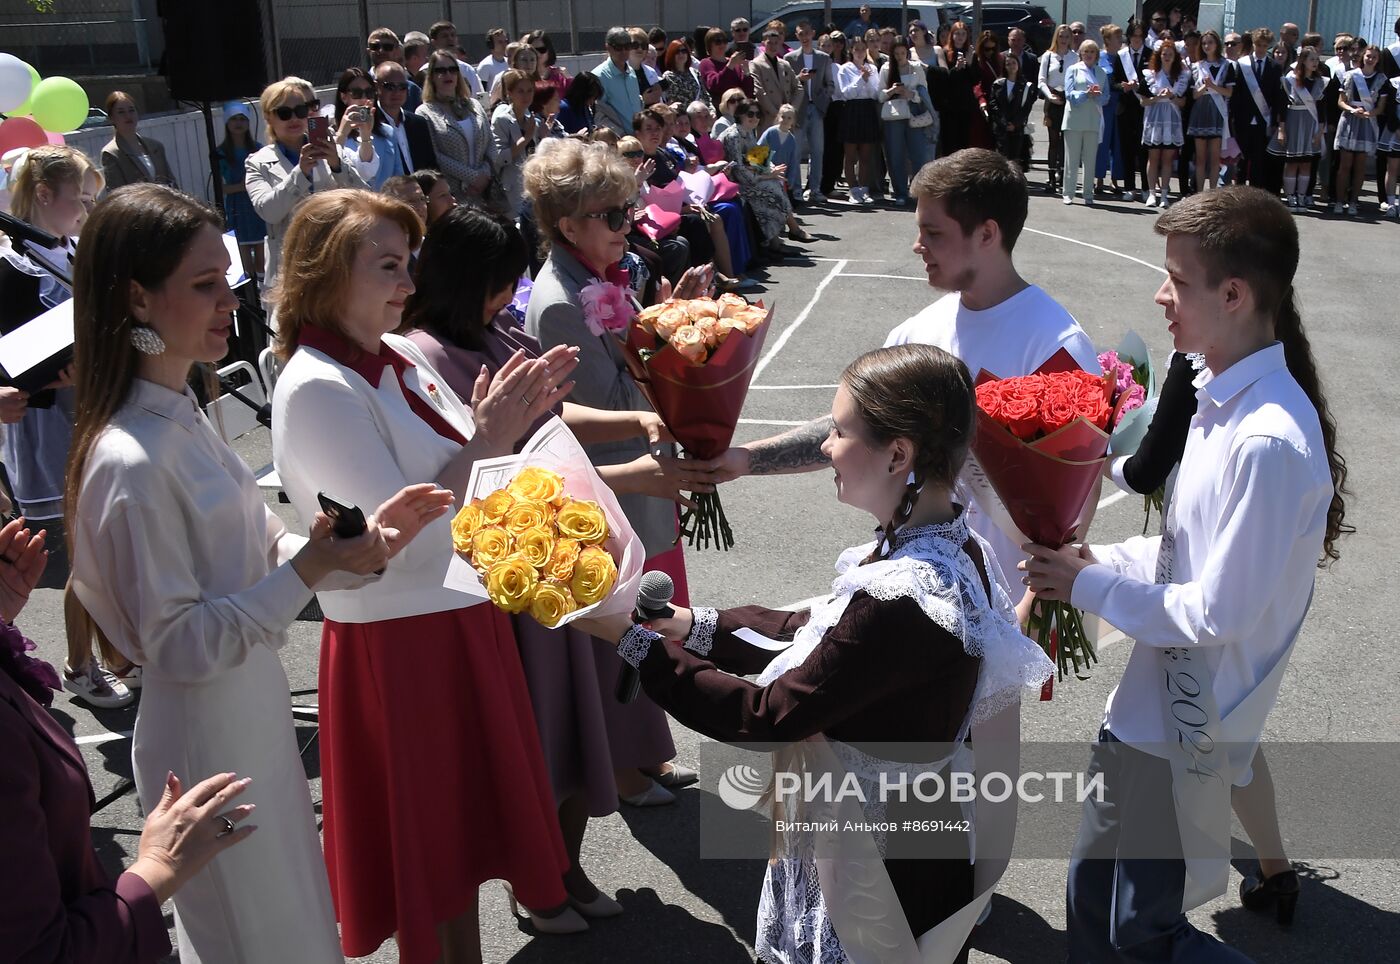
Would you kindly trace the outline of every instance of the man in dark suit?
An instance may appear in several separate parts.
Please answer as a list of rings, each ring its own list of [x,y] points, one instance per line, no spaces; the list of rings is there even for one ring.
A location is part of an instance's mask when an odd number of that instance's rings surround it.
[[[1237,61],[1239,81],[1235,86],[1230,102],[1231,126],[1241,151],[1239,166],[1239,182],[1276,192],[1281,189],[1281,168],[1267,153],[1269,138],[1283,109],[1282,70],[1270,55],[1273,38],[1268,28],[1259,28],[1249,32],[1252,52]]]
[[[793,103],[797,113],[797,134],[800,138],[799,155],[805,150],[808,155],[808,167],[806,179],[806,200],[812,203],[823,203],[826,199],[820,191],[823,169],[825,117],[832,99],[833,91],[829,56],[814,45],[815,32],[810,22],[804,19],[798,21],[795,27],[795,35],[800,47],[786,54],[785,59],[797,76],[799,92]]]
[[[409,173],[421,169],[437,167],[437,160],[431,137],[431,128],[427,121],[406,109],[405,104],[408,93],[408,76],[403,66],[393,61],[386,61],[377,66],[374,71],[378,95],[377,110],[377,123],[388,128],[399,151],[404,172]]]

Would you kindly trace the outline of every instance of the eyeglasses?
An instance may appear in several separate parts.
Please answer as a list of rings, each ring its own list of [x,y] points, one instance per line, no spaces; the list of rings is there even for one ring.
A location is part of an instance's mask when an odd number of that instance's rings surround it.
[[[372,41],[367,44],[367,48],[373,52],[391,52],[397,49],[399,45],[397,41],[389,41]]]
[[[381,91],[386,92],[397,92],[406,91],[410,88],[407,82],[378,81],[378,85]]]
[[[460,73],[459,67],[455,64],[450,66],[436,66],[432,67],[431,72],[434,76],[449,75],[455,75]]]
[[[306,119],[308,115],[319,108],[319,103],[314,101],[310,103],[301,103],[294,106],[280,106],[273,109],[272,113],[281,121],[290,121],[294,116],[299,119]]]
[[[372,93],[372,88],[368,86],[354,86],[349,88],[344,92],[352,98],[363,99],[371,97]]]
[[[634,205],[629,203],[620,207],[612,208],[600,212],[588,213],[580,216],[586,219],[594,219],[604,221],[608,229],[613,232],[619,232],[627,225],[632,224],[634,209]]]
[[[748,117],[760,117],[760,111],[756,109],[747,109],[739,112],[741,116]]]
[[[1235,46],[1240,46],[1241,41],[1237,39],[1228,39],[1224,41],[1224,45],[1228,47]]]

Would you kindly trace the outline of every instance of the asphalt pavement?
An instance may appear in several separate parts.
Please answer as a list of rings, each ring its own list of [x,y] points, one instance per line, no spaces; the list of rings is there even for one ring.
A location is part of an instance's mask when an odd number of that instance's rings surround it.
[[[1400,331],[1392,281],[1400,256],[1400,223],[1301,216],[1303,256],[1296,287],[1350,467],[1349,515],[1359,530],[1342,543],[1342,561],[1320,572],[1312,608],[1266,730],[1266,741],[1394,742],[1400,735],[1392,641],[1397,493],[1392,475],[1400,456],[1400,435],[1389,412],[1400,410],[1396,346]],[[761,860],[703,860],[697,845],[701,790],[687,789],[675,806],[623,812],[591,822],[582,857],[594,881],[624,905],[626,914],[573,938],[540,936],[512,918],[498,884],[484,885],[480,904],[485,960],[523,962],[751,961]],[[838,374],[858,353],[881,345],[888,330],[935,299],[912,248],[913,210],[830,205],[801,212],[808,229],[819,236],[804,256],[768,270],[760,296],[778,305],[763,367],[747,400],[736,439],[753,440],[828,412]],[[1102,199],[1096,208],[1066,207],[1037,190],[1015,258],[1024,276],[1064,303],[1101,348],[1113,347],[1127,330],[1139,331],[1160,361],[1171,347],[1154,293],[1162,279],[1163,241],[1151,231],[1155,212],[1138,204]],[[731,552],[695,551],[686,554],[694,602],[722,607],[748,603],[787,605],[826,592],[837,553],[870,537],[871,520],[836,502],[829,471],[814,474],[738,480],[721,491],[738,543]],[[1400,945],[1400,879],[1391,840],[1376,840],[1374,859],[1309,857],[1300,866],[1304,889],[1292,931],[1243,909],[1232,892],[1190,913],[1191,921],[1262,962],[1391,961]],[[1064,859],[1016,860],[999,887],[990,921],[974,934],[973,961],[1037,962],[1064,960]],[[1023,739],[1089,743],[1132,644],[1109,645],[1091,679],[1062,686],[1053,701],[1023,708]],[[53,711],[80,739],[98,798],[120,791],[130,775],[130,733],[137,710],[92,712],[63,693]],[[114,869],[133,859],[142,821],[132,794],[120,795],[93,818],[94,838],[105,862]],[[282,655],[297,703],[314,705],[319,625],[297,622]],[[20,620],[45,657],[59,663],[64,652],[60,595],[41,589]],[[1144,529],[1142,500],[1106,491],[1091,534],[1096,543],[1125,538]],[[1327,821],[1353,790],[1342,785],[1291,804]],[[298,723],[313,800],[320,798],[313,715]],[[270,437],[260,428],[236,444],[255,469],[270,460]],[[680,762],[696,762],[703,739],[673,722]],[[1249,869],[1250,846],[1236,824],[1238,867]],[[396,960],[391,941],[368,961]],[[1376,808],[1395,808],[1391,797],[1370,802]]]

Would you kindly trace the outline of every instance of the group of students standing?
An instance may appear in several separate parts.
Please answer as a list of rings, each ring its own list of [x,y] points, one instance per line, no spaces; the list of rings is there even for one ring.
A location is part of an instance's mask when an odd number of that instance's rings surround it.
[[[1374,157],[1380,214],[1400,217],[1395,180],[1400,164],[1400,21],[1396,22],[1397,41],[1388,48],[1367,45],[1346,34],[1336,37],[1336,56],[1323,62],[1318,34],[1303,35],[1301,47],[1275,41],[1272,31],[1262,27],[1245,34],[1189,31],[1179,36],[1154,20],[1154,30],[1132,22],[1126,32],[1111,24],[1100,29],[1104,47],[1083,38],[1081,24],[1058,27],[1052,48],[1041,57],[1040,86],[1050,138],[1050,191],[1058,190],[1069,204],[1084,166],[1084,202],[1093,204],[1090,173],[1100,189],[1111,174],[1111,193],[1163,208],[1171,203],[1174,176],[1183,195],[1229,182],[1247,183],[1281,195],[1291,210],[1312,210],[1315,192],[1331,198],[1333,214],[1356,215],[1369,164]]]

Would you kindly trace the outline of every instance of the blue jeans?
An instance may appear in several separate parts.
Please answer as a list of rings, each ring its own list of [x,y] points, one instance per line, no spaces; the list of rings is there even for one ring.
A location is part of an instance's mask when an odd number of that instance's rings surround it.
[[[922,129],[911,128],[909,120],[882,120],[887,165],[893,193],[896,200],[907,199],[910,179],[926,162],[928,144]]]
[[[799,158],[805,150],[808,156],[806,183],[808,191],[820,193],[823,169],[823,155],[825,143],[825,119],[812,103],[808,102],[800,119],[800,126],[794,131],[800,138],[798,150]],[[794,172],[789,172],[789,183],[796,197],[799,190],[799,181]]]
[[[1192,926],[1181,909],[1186,867],[1180,855],[1169,762],[1120,742],[1105,726],[1093,751],[1087,776],[1103,775],[1105,790],[1101,801],[1092,794],[1086,796],[1078,838],[1069,864],[1067,886],[1068,964],[1249,964],[1251,959]]]

